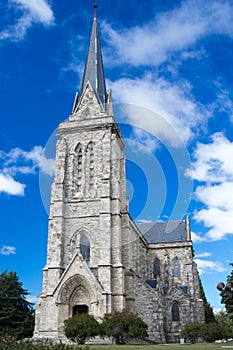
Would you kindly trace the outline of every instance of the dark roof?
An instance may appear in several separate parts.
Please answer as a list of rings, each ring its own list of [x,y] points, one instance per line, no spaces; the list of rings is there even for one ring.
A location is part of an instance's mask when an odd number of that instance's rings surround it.
[[[137,226],[148,243],[153,243],[174,242],[178,242],[187,241],[187,238],[186,225],[185,221],[169,221],[167,222],[160,222],[142,223],[138,223]]]
[[[90,39],[88,52],[86,60],[85,68],[82,82],[81,91],[81,95],[85,88],[88,82],[89,81],[93,89],[94,90],[99,101],[104,108],[107,98],[106,87],[104,73],[102,54],[99,36],[97,20],[95,16],[94,20]]]

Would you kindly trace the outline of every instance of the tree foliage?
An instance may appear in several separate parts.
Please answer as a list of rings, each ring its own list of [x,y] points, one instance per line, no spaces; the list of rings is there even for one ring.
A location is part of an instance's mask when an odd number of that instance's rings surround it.
[[[201,298],[203,301],[205,317],[205,322],[207,323],[211,323],[215,322],[215,316],[213,310],[213,309],[210,304],[207,300],[202,283],[200,277],[199,278],[200,290],[200,294]]]
[[[128,339],[137,338],[148,337],[147,330],[147,324],[137,316],[131,313],[123,312],[118,312],[114,313],[105,315],[102,325],[103,332],[106,336],[113,337],[115,340],[116,344],[125,344]]]
[[[203,325],[198,323],[190,323],[185,325],[181,333],[181,336],[185,338],[190,340],[192,344],[197,342],[197,340],[200,336],[201,332],[201,327],[202,329]]]
[[[6,271],[0,274],[0,336],[4,336],[6,335],[14,337],[17,339],[20,339],[32,336],[34,327],[34,311],[31,303],[26,300],[26,297],[29,293],[23,288],[18,276],[17,276],[16,272],[8,272]]]
[[[233,333],[233,320],[231,319],[226,311],[221,310],[221,311],[216,314],[215,318],[217,323],[224,326],[226,330],[227,329],[230,330],[229,333],[230,334],[226,337],[232,337]]]
[[[97,322],[93,316],[86,314],[80,314],[66,320],[65,321],[65,334],[67,338],[71,340],[80,344],[84,344],[86,339],[99,335],[100,331],[99,323]]]
[[[226,288],[220,293],[221,297],[221,303],[225,304],[225,307],[228,315],[231,320],[233,321],[233,291],[227,290],[226,291]],[[233,287],[233,269],[230,274],[230,275],[227,276],[227,283],[230,283]],[[233,263],[229,264],[232,266],[233,266]]]
[[[201,329],[200,336],[204,341],[209,342],[214,342],[215,340],[226,339],[230,337],[230,329],[226,327],[225,326],[225,325],[214,322],[215,323],[210,323],[203,325],[203,327]]]
[[[216,340],[227,339],[231,337],[233,328],[232,328],[231,324],[224,322],[219,323],[221,322],[215,321],[217,322],[204,324],[194,323],[186,324],[183,329],[181,333],[181,336],[191,341],[191,343],[196,343],[198,339],[199,338],[207,342],[212,342]]]

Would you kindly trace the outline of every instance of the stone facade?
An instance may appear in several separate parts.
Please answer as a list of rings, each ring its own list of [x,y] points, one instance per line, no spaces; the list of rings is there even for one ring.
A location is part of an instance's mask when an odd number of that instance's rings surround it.
[[[59,138],[56,148],[56,165],[54,182],[52,188],[48,234],[47,261],[43,271],[43,287],[36,310],[36,322],[34,338],[64,339],[64,320],[72,316],[77,312],[87,312],[100,321],[105,314],[117,311],[127,310],[140,316],[148,325],[150,339],[161,343],[178,341],[180,332],[185,323],[194,322],[204,322],[203,302],[200,298],[198,272],[193,257],[193,251],[188,220],[175,223],[169,233],[171,238],[160,241],[151,228],[149,240],[145,233],[145,227],[137,226],[131,218],[128,209],[126,190],[124,143],[119,129],[114,119],[112,109],[111,92],[106,97],[106,104],[102,104],[89,79],[82,92],[80,100],[76,95],[73,111],[68,120],[59,125]],[[154,223],[154,227],[164,237],[162,230],[160,223]]]

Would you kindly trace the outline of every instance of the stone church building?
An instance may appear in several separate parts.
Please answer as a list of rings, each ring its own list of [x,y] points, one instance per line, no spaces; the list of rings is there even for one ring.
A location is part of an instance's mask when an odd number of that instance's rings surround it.
[[[78,313],[89,313],[99,320],[107,313],[125,310],[136,314],[148,324],[149,339],[162,343],[179,341],[180,332],[186,323],[197,322],[204,322],[204,313],[203,302],[200,298],[199,278],[196,264],[193,259],[194,255],[190,232],[189,220],[138,224],[133,221],[128,210],[128,201],[126,193],[126,184],[124,142],[113,114],[111,90],[108,94],[106,88],[97,21],[95,14],[80,95],[76,94],[72,111],[68,120],[60,124],[58,131],[60,137],[57,143],[55,177],[52,187],[48,235],[47,261],[43,271],[43,285],[36,311],[36,321],[34,338],[64,339],[64,320]]]

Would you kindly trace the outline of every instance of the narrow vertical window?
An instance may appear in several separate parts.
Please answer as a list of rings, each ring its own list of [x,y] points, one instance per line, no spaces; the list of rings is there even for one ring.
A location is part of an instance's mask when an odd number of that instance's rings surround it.
[[[180,263],[178,258],[176,257],[174,260],[174,266],[173,264],[174,273],[174,277],[180,277]]]
[[[90,142],[87,147],[87,153],[86,151],[87,157],[87,165],[88,163],[87,174],[88,175],[87,177],[88,183],[87,183],[89,191],[93,189],[94,187],[94,175],[95,171],[94,152],[94,146],[92,142]]]
[[[77,191],[79,192],[81,190],[82,178],[82,152],[81,147],[78,152],[78,160],[77,175]]]
[[[180,319],[179,306],[177,302],[175,302],[172,307],[172,321],[179,321]]]
[[[153,268],[153,276],[156,280],[159,276],[160,278],[160,260],[157,258],[155,258]]]
[[[82,256],[89,266],[90,260],[90,242],[88,238],[86,237],[88,236],[83,235],[80,240],[80,252]]]
[[[74,184],[74,192],[79,192],[81,191],[82,183],[82,163],[83,161],[81,145],[79,144],[78,144],[75,149],[74,160],[73,174]]]

